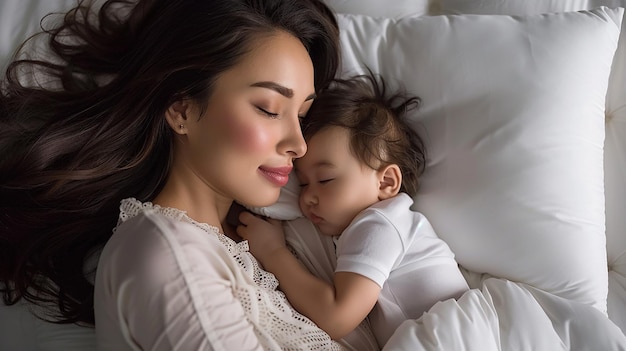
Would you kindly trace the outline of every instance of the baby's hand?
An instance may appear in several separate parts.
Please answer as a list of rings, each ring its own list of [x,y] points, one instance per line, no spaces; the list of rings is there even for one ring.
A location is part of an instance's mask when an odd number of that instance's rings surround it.
[[[274,253],[281,249],[286,248],[284,233],[282,228],[281,221],[272,219],[263,219],[254,215],[249,212],[245,211],[239,214],[239,219],[241,223],[237,228],[237,234],[247,241],[251,252],[262,264]]]

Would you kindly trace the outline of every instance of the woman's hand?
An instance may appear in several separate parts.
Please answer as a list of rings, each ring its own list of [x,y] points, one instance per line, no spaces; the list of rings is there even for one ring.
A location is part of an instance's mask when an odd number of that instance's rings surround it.
[[[253,214],[247,211],[242,211],[239,216],[239,220],[241,224],[237,226],[237,234],[247,241],[251,252],[262,264],[275,253],[282,249],[286,249],[285,237],[280,220],[270,219],[264,219]]]

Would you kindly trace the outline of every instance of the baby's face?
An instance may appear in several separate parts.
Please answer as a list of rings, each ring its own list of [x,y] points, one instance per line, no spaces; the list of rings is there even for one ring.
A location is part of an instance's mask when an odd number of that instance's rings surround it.
[[[349,131],[341,127],[328,127],[314,135],[308,142],[308,150],[306,154],[295,162],[296,174],[301,184],[301,190],[299,202],[302,213],[314,223],[322,234],[333,236],[338,235],[346,228],[357,214],[379,200],[379,180],[377,171],[362,163],[351,154],[349,144]]]

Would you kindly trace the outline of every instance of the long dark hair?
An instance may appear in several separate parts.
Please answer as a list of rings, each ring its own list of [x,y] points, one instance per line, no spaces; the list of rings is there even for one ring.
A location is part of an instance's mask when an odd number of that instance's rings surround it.
[[[55,26],[43,30],[48,49],[42,57],[18,55],[9,66],[0,88],[0,286],[5,304],[13,304],[22,299],[50,308],[44,319],[60,323],[93,323],[93,284],[88,280],[87,262],[107,241],[117,220],[120,199],[133,196],[142,201],[151,200],[162,188],[171,163],[172,136],[163,116],[167,107],[180,98],[192,98],[200,104],[207,101],[216,77],[236,64],[261,35],[283,30],[299,38],[309,52],[314,65],[316,90],[325,87],[334,76],[339,65],[338,28],[331,11],[319,0],[108,0],[100,7],[83,0]]]

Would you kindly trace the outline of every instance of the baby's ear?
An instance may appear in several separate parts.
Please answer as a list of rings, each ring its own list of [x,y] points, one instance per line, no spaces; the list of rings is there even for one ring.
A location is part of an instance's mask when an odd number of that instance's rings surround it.
[[[400,191],[402,179],[402,175],[399,166],[395,164],[391,164],[389,165],[383,166],[378,170],[379,186],[379,200],[384,200],[392,197],[398,194]]]

